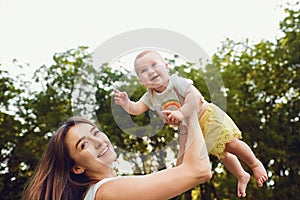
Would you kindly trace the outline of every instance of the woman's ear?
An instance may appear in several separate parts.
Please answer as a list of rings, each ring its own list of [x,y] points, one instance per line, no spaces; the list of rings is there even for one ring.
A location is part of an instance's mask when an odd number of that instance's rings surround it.
[[[72,172],[75,174],[83,174],[85,170],[84,168],[74,165],[71,169],[71,173]]]

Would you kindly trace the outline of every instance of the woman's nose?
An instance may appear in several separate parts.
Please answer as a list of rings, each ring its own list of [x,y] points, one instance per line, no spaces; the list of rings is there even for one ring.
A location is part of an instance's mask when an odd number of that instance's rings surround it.
[[[101,146],[103,142],[100,138],[96,138],[98,139],[93,139],[93,144],[95,148],[95,149],[99,149]]]
[[[100,148],[102,144],[100,143],[96,143],[95,148],[98,149]]]

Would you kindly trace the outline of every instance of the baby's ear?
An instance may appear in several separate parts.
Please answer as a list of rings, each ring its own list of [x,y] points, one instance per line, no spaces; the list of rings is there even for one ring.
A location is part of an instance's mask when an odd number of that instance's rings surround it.
[[[73,172],[75,174],[83,174],[85,170],[84,168],[74,165],[70,170],[72,171],[70,172]]]

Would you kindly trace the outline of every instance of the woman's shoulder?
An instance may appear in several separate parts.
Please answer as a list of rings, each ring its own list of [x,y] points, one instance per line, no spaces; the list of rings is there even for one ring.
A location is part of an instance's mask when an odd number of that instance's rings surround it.
[[[94,200],[95,196],[95,195],[97,191],[101,186],[102,185],[107,182],[113,180],[117,178],[120,178],[118,177],[113,177],[109,178],[105,178],[90,186],[88,190],[86,195],[85,196],[84,200]]]

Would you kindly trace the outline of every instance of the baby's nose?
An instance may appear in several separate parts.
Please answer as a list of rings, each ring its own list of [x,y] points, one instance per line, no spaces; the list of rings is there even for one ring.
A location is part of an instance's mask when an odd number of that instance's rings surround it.
[[[152,68],[149,68],[148,71],[150,73],[154,73],[156,71]]]

